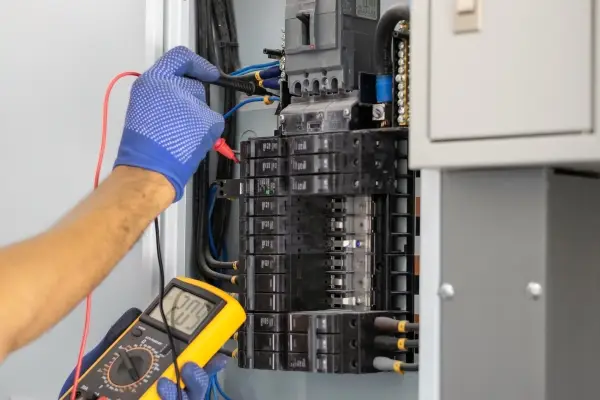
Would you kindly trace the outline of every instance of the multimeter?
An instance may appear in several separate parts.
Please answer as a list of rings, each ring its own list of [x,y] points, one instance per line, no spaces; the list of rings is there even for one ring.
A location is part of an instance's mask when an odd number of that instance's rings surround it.
[[[160,399],[157,392],[156,385],[159,378],[165,377],[175,381],[176,377],[173,361],[173,356],[166,329],[160,311],[160,295],[124,332],[114,343],[81,377],[76,387],[79,399],[84,400],[100,399],[119,400],[141,399],[146,400]],[[225,292],[202,281],[182,277],[173,279],[166,287],[163,302],[164,311],[172,334],[178,356],[177,361],[181,369],[186,362],[195,362],[203,368],[210,360],[243,324],[246,318],[244,310],[238,301]],[[60,399],[70,399],[72,388]]]

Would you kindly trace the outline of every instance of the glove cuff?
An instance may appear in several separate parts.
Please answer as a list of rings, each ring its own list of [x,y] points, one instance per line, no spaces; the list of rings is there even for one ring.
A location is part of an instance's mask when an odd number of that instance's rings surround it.
[[[140,134],[125,128],[121,143],[113,169],[118,166],[127,166],[136,167],[156,172],[162,174],[173,186],[176,193],[174,203],[178,201],[182,198],[187,180],[184,182],[172,172],[175,171],[185,169],[185,166],[178,161],[174,159],[172,155],[152,140]]]

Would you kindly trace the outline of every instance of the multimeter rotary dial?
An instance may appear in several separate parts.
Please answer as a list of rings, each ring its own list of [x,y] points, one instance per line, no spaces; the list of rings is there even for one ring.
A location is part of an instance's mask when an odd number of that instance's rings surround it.
[[[153,374],[159,371],[158,364],[158,359],[163,356],[150,346],[134,345],[117,349],[112,357],[105,366],[104,371],[104,381],[107,386],[116,391],[134,391],[142,384],[151,380]]]

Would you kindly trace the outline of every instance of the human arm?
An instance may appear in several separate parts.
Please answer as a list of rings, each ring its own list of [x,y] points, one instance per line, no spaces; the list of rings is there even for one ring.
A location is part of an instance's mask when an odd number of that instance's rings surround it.
[[[0,330],[0,362],[8,354],[35,339],[61,319],[101,282],[138,239],[144,230],[156,216],[172,203],[176,191],[166,178],[157,173],[133,167],[120,166],[116,168],[102,184],[52,229],[35,237],[0,250],[0,321],[4,321]]]
[[[180,47],[168,52],[134,83],[121,142],[114,170],[102,184],[78,206],[49,231],[33,238],[0,250],[0,354],[0,362],[11,352],[35,339],[64,316],[109,273],[155,217],[173,202],[181,198],[185,185],[201,161],[222,132],[224,122],[222,116],[210,110],[205,103],[203,84],[183,77],[185,75],[209,82],[219,77],[217,69],[187,49]]]

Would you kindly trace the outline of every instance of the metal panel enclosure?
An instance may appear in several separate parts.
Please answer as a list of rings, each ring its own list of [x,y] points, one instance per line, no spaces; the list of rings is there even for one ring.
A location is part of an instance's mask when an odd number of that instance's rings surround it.
[[[592,90],[594,86],[592,71],[593,14],[591,1],[539,0],[480,0],[475,2],[481,9],[479,14],[481,30],[465,32],[455,32],[456,0],[430,0],[429,28],[431,33],[430,44],[430,138],[440,140],[547,134],[588,132],[592,130]]]
[[[600,92],[596,84],[599,63],[600,43],[596,26],[600,16],[600,9],[595,1],[542,0],[518,1],[473,0],[457,2],[453,0],[413,0],[411,10],[411,31],[410,56],[412,67],[410,84],[411,168],[465,168],[546,165],[558,166],[586,164],[585,168],[600,169],[600,137],[596,131],[596,122],[600,113]],[[474,5],[477,11],[466,22],[457,11],[457,7]]]
[[[556,400],[571,396],[586,399],[597,398],[597,383],[593,375],[600,350],[597,339],[600,334],[600,321],[593,317],[600,301],[600,269],[597,264],[600,254],[597,237],[600,226],[600,180],[560,174],[542,169],[442,173],[442,273],[440,291],[442,317],[441,328],[441,400],[498,400],[503,399]],[[453,291],[444,290],[444,284],[452,286]]]

